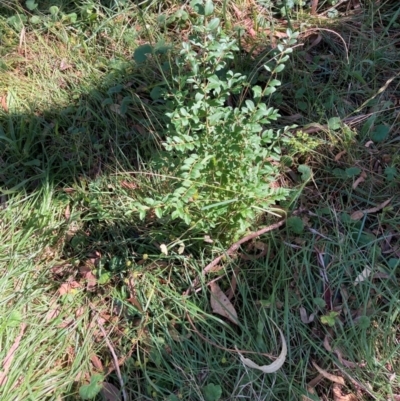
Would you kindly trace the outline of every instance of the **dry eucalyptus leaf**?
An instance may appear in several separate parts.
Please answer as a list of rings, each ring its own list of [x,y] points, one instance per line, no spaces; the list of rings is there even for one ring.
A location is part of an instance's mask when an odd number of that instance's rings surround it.
[[[90,359],[94,367],[99,371],[105,370],[104,369],[103,365],[100,359],[96,354],[92,354],[90,357]]]
[[[239,324],[238,323],[237,313],[232,304],[228,298],[224,293],[216,282],[212,282],[214,283],[210,283],[211,297],[210,301],[213,312],[225,317],[235,324]]]
[[[354,182],[352,185],[352,189],[356,189],[360,183],[364,182],[366,177],[367,177],[367,175],[363,170],[360,175]]]
[[[381,210],[387,206],[390,202],[392,199],[393,198],[389,198],[389,199],[385,201],[379,205],[373,208],[366,209],[362,211],[358,211],[354,212],[351,216],[351,219],[356,221],[361,219],[364,215],[365,214],[371,213],[375,213]]]
[[[208,243],[212,243],[214,242],[209,235],[205,235],[204,238],[204,242]]]
[[[339,161],[341,157],[347,153],[347,152],[348,151],[344,150],[340,152],[335,156],[334,160],[336,161]]]
[[[308,316],[305,308],[304,307],[300,307],[299,311],[300,313],[301,321],[306,324],[307,324],[311,323],[314,319],[314,314],[312,314],[309,316]]]
[[[109,107],[110,110],[115,113],[123,117],[125,115],[121,112],[120,108],[120,105],[116,104],[111,104]]]
[[[168,250],[166,245],[165,244],[161,244],[160,247],[161,253],[167,256],[168,256]]]
[[[364,214],[365,214],[364,211],[357,211],[353,213],[352,212],[351,218],[350,216],[351,220],[357,221],[363,218]]]
[[[354,285],[356,285],[361,282],[366,280],[371,274],[372,270],[370,267],[366,267],[357,277],[354,282]]]
[[[332,388],[333,395],[334,397],[334,401],[356,401],[359,399],[354,394],[342,395],[341,389],[340,385],[336,384],[334,384]]]
[[[184,250],[185,250],[185,246],[183,242],[180,242],[179,245],[178,251],[177,251],[179,255],[183,254]]]
[[[327,379],[333,382],[338,384],[343,385],[345,384],[343,377],[337,376],[329,373],[323,369],[318,366],[315,362],[312,362],[313,365],[316,370]]]
[[[280,369],[284,363],[286,359],[287,351],[287,347],[286,343],[285,338],[281,330],[278,328],[281,336],[282,342],[282,350],[278,358],[272,363],[268,365],[259,366],[251,360],[242,356],[239,351],[235,346],[235,348],[238,353],[243,364],[248,367],[262,371],[264,373],[273,373]]]

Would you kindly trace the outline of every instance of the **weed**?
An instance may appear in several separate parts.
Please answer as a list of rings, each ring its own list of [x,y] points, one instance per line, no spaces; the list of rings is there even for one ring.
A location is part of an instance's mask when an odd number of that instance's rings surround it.
[[[252,224],[261,211],[267,211],[277,201],[285,199],[288,195],[288,189],[273,187],[279,173],[280,147],[283,132],[287,135],[287,128],[278,132],[265,126],[279,117],[276,109],[266,107],[265,100],[281,83],[272,77],[282,70],[297,36],[288,32],[289,37],[274,55],[269,63],[263,66],[270,74],[270,78],[264,88],[250,85],[246,76],[230,69],[229,62],[239,49],[235,41],[223,33],[218,18],[208,18],[213,12],[212,3],[206,1],[203,13],[194,23],[195,33],[188,42],[183,43],[179,58],[175,62],[180,74],[172,79],[177,84],[166,88],[169,112],[167,116],[169,120],[163,141],[164,150],[155,166],[160,175],[167,177],[164,186],[168,191],[155,198],[147,197],[144,204],[138,206],[143,218],[149,209],[159,218],[166,215],[174,219],[179,219],[201,231],[230,242],[244,233]],[[238,105],[233,104],[235,95],[245,96],[246,100],[239,100]],[[152,52],[151,47],[141,47],[142,52]],[[160,87],[160,95],[164,89]]]

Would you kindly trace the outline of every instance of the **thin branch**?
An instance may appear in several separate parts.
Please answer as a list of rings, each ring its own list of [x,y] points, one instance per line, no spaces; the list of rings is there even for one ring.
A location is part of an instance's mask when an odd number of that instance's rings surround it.
[[[247,242],[261,235],[276,229],[280,227],[285,224],[285,219],[269,226],[263,228],[244,237],[235,243],[222,255],[216,258],[204,268],[201,274],[203,276],[214,268],[224,257],[233,255],[243,243]],[[194,288],[199,285],[200,281],[200,277],[197,277],[193,282],[191,286],[185,291],[184,295],[189,295]]]

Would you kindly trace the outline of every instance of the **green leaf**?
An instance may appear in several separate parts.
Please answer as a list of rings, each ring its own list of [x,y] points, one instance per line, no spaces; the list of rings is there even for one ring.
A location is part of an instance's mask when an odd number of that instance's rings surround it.
[[[163,99],[166,92],[165,88],[160,86],[157,86],[153,88],[150,93],[150,98],[151,96],[152,100],[156,100]]]
[[[217,401],[221,398],[222,394],[222,389],[220,385],[216,385],[211,383],[209,384],[203,388],[203,393],[205,401]]]
[[[361,172],[361,169],[357,167],[350,167],[345,170],[346,176],[350,178],[358,176]]]
[[[314,304],[320,308],[324,308],[326,307],[326,303],[323,298],[318,297],[313,299]]]
[[[204,15],[206,16],[210,16],[214,11],[213,1],[211,0],[207,0],[204,9]]]
[[[371,323],[371,319],[368,316],[364,315],[365,316],[361,316],[357,322],[357,324],[360,328],[365,330],[365,329],[369,328]]]
[[[34,2],[36,1],[34,0],[27,0],[25,4],[28,9],[28,10],[32,11],[36,9],[38,6],[38,4]]]
[[[385,176],[388,181],[393,181],[397,175],[398,173],[396,167],[393,167],[389,166],[385,168],[384,172]]]
[[[389,135],[390,129],[388,126],[384,125],[377,125],[371,135],[371,139],[375,142],[382,142],[387,139],[388,135]]]
[[[327,12],[327,17],[332,19],[338,17],[339,13],[339,11],[338,10],[334,8],[330,8]]]
[[[22,316],[21,312],[17,311],[18,310],[13,310],[8,317],[7,322],[7,327],[15,327],[19,326],[22,320]]]
[[[328,120],[328,128],[331,130],[338,130],[341,126],[341,119],[338,117],[333,117]]]
[[[262,88],[259,86],[257,85],[252,87],[253,93],[254,98],[256,99],[260,99],[262,95]]]
[[[37,25],[35,24],[39,24],[43,21],[42,20],[39,16],[32,16],[30,19],[30,21],[31,23]]]
[[[59,12],[59,8],[56,6],[51,6],[49,9],[50,13],[54,16],[58,14]]]
[[[106,272],[101,274],[97,281],[100,285],[108,284],[110,282],[111,278],[111,274],[110,272]]]
[[[281,64],[277,65],[273,72],[276,73],[278,73],[284,70],[285,66],[284,64]]]
[[[294,217],[290,217],[287,221],[287,226],[289,229],[291,231],[296,234],[300,234],[303,232],[304,228],[304,223],[301,218],[297,216],[292,216]]]
[[[332,172],[335,177],[342,178],[344,179],[347,178],[347,175],[345,170],[339,168],[335,168]]]
[[[330,327],[332,327],[335,325],[337,316],[339,315],[339,313],[334,311],[330,311],[329,314],[323,316],[322,315],[320,319],[322,324],[327,325]]]
[[[152,53],[153,51],[153,47],[149,44],[144,44],[135,49],[133,59],[134,57],[135,62],[140,63],[142,63],[146,61],[147,59],[147,55]]]
[[[91,379],[90,383],[86,385],[82,385],[79,390],[79,394],[80,396],[83,400],[87,400],[95,398],[99,393],[102,389],[102,383],[104,379],[103,375],[97,374],[96,374],[91,377]]]
[[[220,19],[219,18],[215,18],[211,20],[210,21],[207,26],[207,29],[210,31],[217,29],[220,23]]]
[[[201,0],[193,0],[190,2],[190,6],[194,9],[194,11],[200,15],[205,15],[205,10]]]
[[[69,13],[71,14],[67,14],[66,17],[68,17],[71,22],[72,23],[76,23],[77,21],[78,15],[75,13]]]
[[[298,168],[298,172],[301,173],[301,177],[302,181],[306,182],[307,181],[311,178],[312,174],[312,170],[306,165],[299,165]]]
[[[390,258],[388,262],[388,264],[389,268],[393,269],[397,269],[395,268],[400,267],[400,259],[394,258]]]

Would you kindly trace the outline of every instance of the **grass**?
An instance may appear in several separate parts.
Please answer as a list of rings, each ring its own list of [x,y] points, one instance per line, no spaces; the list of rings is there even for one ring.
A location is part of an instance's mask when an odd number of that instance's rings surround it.
[[[3,2],[0,14],[0,317],[1,400],[80,400],[79,391],[97,372],[122,398],[143,400],[283,400],[395,400],[400,396],[399,323],[399,181],[399,30],[396,5],[391,1],[362,3],[362,11],[334,20],[310,17],[306,8],[290,14],[290,23],[301,32],[301,41],[280,78],[283,84],[270,100],[283,116],[275,128],[296,123],[303,129],[290,144],[291,165],[282,172],[281,184],[298,187],[301,180],[297,165],[308,164],[314,175],[294,203],[280,205],[292,218],[292,223],[241,248],[246,258],[235,257],[222,263],[219,270],[202,278],[198,291],[185,298],[182,294],[208,263],[225,250],[217,243],[204,242],[204,233],[189,231],[185,226],[150,215],[142,222],[135,211],[135,201],[158,191],[162,184],[149,161],[159,147],[159,140],[165,125],[165,106],[149,95],[162,78],[151,61],[139,69],[132,59],[135,49],[146,42],[176,45],[186,38],[192,27],[177,11],[188,8],[175,1],[162,3],[154,1],[139,5],[121,2],[81,3],[66,1],[39,3],[40,9],[31,11],[12,1]],[[275,10],[239,1],[216,3],[216,11],[235,34],[234,26],[258,22],[259,36],[253,39],[247,30],[242,37],[243,57],[234,61],[250,74],[268,49],[261,44],[277,37],[261,32],[263,22],[276,32],[285,32],[286,26]],[[238,314],[238,326],[212,313],[208,283],[215,278],[224,291],[237,284],[232,302]],[[274,374],[263,374],[242,364],[234,348],[256,352],[247,356],[261,366],[272,362],[279,354],[282,346],[277,326],[283,331],[289,351],[283,367]],[[352,221],[353,212],[374,208],[391,199],[389,204]],[[316,370],[315,364],[345,383],[339,386]],[[16,15],[40,18],[26,21],[24,31]],[[121,375],[115,367],[113,352],[119,361]],[[54,15],[48,10],[51,4],[60,8]],[[161,244],[168,246],[168,256],[160,250]],[[321,1],[319,12],[328,10]],[[265,256],[256,258],[262,247]],[[275,220],[268,215],[263,223]],[[355,182],[365,172],[364,181]]]

